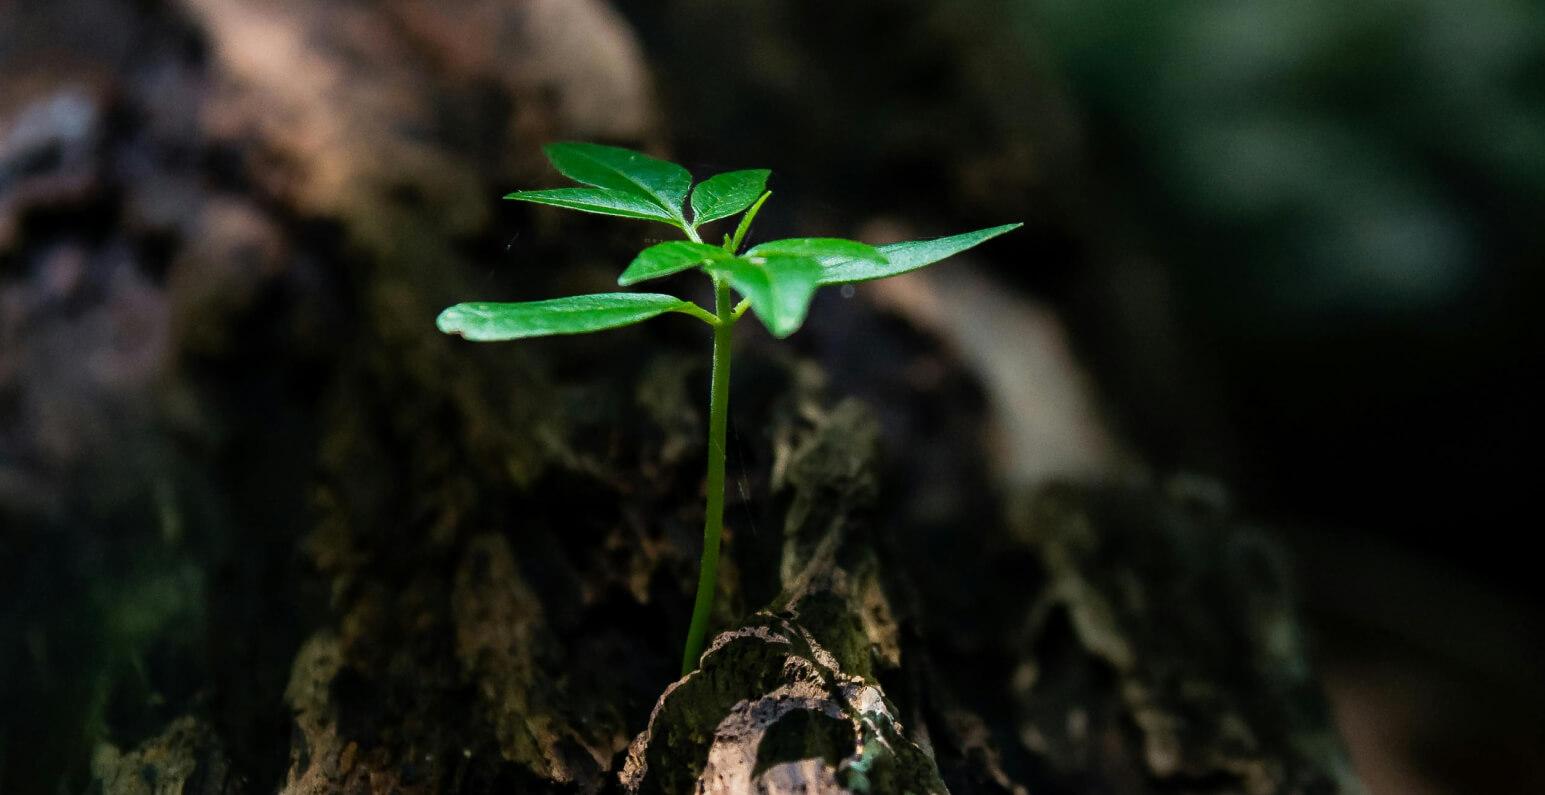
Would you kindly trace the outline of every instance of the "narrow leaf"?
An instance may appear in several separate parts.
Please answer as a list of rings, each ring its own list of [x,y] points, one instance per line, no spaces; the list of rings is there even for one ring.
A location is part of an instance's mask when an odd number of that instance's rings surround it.
[[[551,335],[584,333],[634,324],[670,311],[686,311],[687,302],[670,295],[634,293],[607,293],[577,296],[541,301],[509,303],[461,303],[446,309],[437,317],[437,326],[444,333],[455,334],[474,341],[499,341]]]
[[[771,195],[771,191],[764,191],[761,195],[742,216],[733,235],[725,247],[727,251],[733,252],[738,251],[753,222],[759,211]]]
[[[861,260],[883,265],[887,262],[886,256],[879,250],[867,244],[852,240],[832,238],[795,238],[762,243],[745,252],[749,256],[762,256],[781,254],[810,257],[820,260],[825,265],[850,260]]]
[[[880,246],[879,250],[888,261],[884,264],[857,259],[827,264],[821,279],[821,284],[839,284],[879,279],[897,275],[921,268],[971,248],[985,241],[1020,227],[1022,223],[1014,223],[936,239],[898,243]]]
[[[673,218],[684,223],[683,204],[691,184],[691,174],[679,165],[650,157],[642,153],[622,148],[586,143],[568,142],[548,144],[544,149],[549,159],[560,173],[580,183],[632,195],[657,205]]]
[[[653,202],[622,192],[587,187],[583,188],[564,188],[545,190],[519,191],[505,195],[505,199],[548,205],[598,214],[661,222],[679,226],[677,220]]]
[[[822,265],[814,258],[786,255],[773,255],[765,257],[742,257],[710,263],[707,269],[726,278],[735,290],[749,299],[753,310],[775,337],[784,338],[798,330],[807,315],[809,305],[822,274]]]
[[[691,202],[694,226],[731,216],[744,210],[752,204],[764,190],[770,171],[763,169],[727,172],[716,175],[698,184],[692,189]]]
[[[618,285],[628,286],[644,280],[663,277],[720,259],[728,259],[733,256],[720,247],[689,241],[672,241],[654,245],[640,252],[618,279]]]

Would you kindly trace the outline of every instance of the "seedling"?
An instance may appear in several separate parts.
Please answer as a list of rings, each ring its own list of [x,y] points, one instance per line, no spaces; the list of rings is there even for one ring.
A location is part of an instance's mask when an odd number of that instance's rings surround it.
[[[757,213],[772,193],[765,190],[769,170],[742,170],[718,174],[693,186],[691,174],[684,167],[625,149],[586,143],[553,143],[544,148],[555,169],[584,187],[521,191],[506,195],[507,199],[666,224],[682,232],[686,239],[655,244],[640,252],[617,280],[623,287],[697,268],[711,279],[715,298],[713,310],[668,294],[622,292],[585,295],[530,302],[457,304],[441,312],[436,323],[441,331],[476,341],[499,341],[551,335],[587,333],[634,324],[669,312],[693,316],[710,327],[713,335],[704,542],[695,601],[682,665],[683,675],[694,669],[702,650],[715,593],[724,507],[726,433],[732,330],[749,307],[774,337],[785,338],[800,329],[818,287],[887,278],[927,266],[1021,226],[1010,224],[937,239],[872,246],[857,241],[832,238],[797,238],[769,241],[741,250]],[[741,215],[733,233],[724,234],[722,246],[702,242],[703,225]]]

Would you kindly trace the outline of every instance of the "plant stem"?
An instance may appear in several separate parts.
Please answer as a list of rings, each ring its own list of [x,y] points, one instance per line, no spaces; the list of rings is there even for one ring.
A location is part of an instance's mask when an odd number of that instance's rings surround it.
[[[722,280],[715,278],[715,313],[719,321],[713,333],[713,361],[711,379],[705,521],[703,539],[704,543],[695,602],[683,658],[682,675],[695,669],[702,652],[716,591],[718,561],[723,524],[727,419],[732,334],[734,319],[729,285]]]
[[[717,326],[719,321],[717,316],[708,312],[694,302],[688,302],[684,303],[679,309],[672,310],[698,318],[710,326]],[[733,315],[738,318],[739,314]]]

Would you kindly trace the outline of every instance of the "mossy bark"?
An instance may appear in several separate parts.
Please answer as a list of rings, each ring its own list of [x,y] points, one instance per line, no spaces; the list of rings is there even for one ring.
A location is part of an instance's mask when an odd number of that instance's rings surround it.
[[[72,18],[128,20],[78,37],[110,40],[69,69],[48,65],[51,48],[5,47],[9,74],[37,75],[0,108],[0,129],[33,131],[0,149],[0,276],[32,333],[7,333],[0,383],[12,405],[75,405],[67,373],[114,373],[79,403],[133,407],[104,413],[105,441],[17,435],[28,453],[118,448],[129,437],[156,455],[94,462],[108,473],[58,490],[8,487],[1,504],[25,542],[59,537],[142,565],[104,570],[100,637],[141,687],[124,691],[107,674],[57,699],[70,731],[101,741],[90,770],[101,792],[475,793],[490,792],[1355,792],[1302,649],[1283,565],[1266,536],[1148,486],[1070,487],[1006,496],[986,473],[981,403],[908,389],[881,407],[837,399],[818,366],[745,335],[732,386],[731,485],[714,639],[700,670],[677,679],[700,542],[708,338],[680,317],[593,338],[481,347],[436,334],[432,317],[452,301],[601,291],[647,230],[527,208],[496,209],[501,190],[550,178],[529,153],[550,137],[593,137],[646,146],[660,137],[637,43],[608,5],[588,0],[456,4],[77,0],[27,8],[28,19],[70,29]],[[856,301],[845,323],[879,341],[900,370],[917,355],[969,382],[938,344]],[[121,334],[79,352],[106,317],[148,325],[146,356],[124,361]],[[936,418],[952,432],[926,439],[882,433],[877,415]],[[942,476],[952,510],[922,531],[908,493],[937,494]],[[16,668],[44,682],[49,656],[33,651]],[[62,482],[50,471],[25,469],[4,482]],[[61,511],[85,494],[103,514]]]

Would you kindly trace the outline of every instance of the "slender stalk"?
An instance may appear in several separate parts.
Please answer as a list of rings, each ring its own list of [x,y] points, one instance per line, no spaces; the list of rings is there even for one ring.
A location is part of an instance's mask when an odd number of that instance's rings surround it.
[[[684,653],[682,671],[684,675],[695,669],[702,652],[716,591],[718,561],[723,524],[727,419],[732,333],[734,321],[729,284],[715,278],[715,313],[720,323],[714,327],[710,400],[706,507],[703,539],[704,543],[695,602]]]
[[[694,302],[689,301],[674,311],[689,315],[699,319],[711,326],[716,326],[720,323],[717,316],[705,310]],[[739,314],[733,315],[738,318]]]

